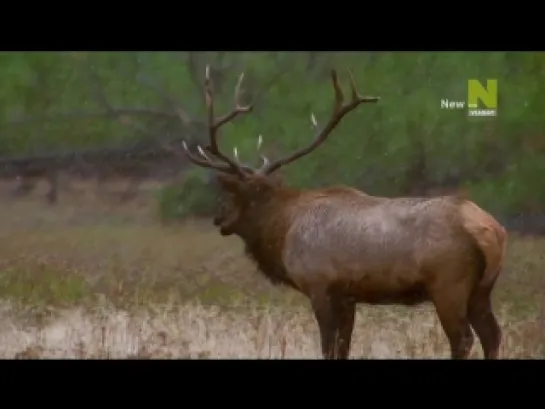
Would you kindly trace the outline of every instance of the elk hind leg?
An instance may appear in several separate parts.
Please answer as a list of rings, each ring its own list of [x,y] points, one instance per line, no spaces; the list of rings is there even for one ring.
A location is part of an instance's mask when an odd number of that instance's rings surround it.
[[[470,299],[468,307],[470,322],[481,343],[485,359],[497,359],[499,355],[499,350],[502,336],[500,327],[492,310],[491,297],[492,287],[488,288],[477,288]]]
[[[474,338],[470,325],[467,308],[469,295],[462,281],[452,285],[443,285],[441,290],[432,291],[431,294],[439,320],[450,344],[452,359],[467,359],[473,346]]]
[[[355,316],[355,303],[338,296],[334,296],[327,294],[311,297],[311,302],[319,328],[321,341],[322,352],[324,359],[348,359],[349,355]]]

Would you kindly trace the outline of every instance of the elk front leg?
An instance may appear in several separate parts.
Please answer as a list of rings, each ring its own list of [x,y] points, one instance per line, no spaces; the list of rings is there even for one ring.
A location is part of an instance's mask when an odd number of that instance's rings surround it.
[[[319,327],[322,352],[324,359],[348,359],[350,351],[351,338],[353,330],[355,314],[355,304],[339,296],[334,296],[327,294],[316,295],[311,298],[312,307]]]

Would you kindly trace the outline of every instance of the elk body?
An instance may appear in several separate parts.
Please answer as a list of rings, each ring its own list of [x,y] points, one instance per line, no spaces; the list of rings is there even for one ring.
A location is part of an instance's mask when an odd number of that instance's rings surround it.
[[[217,132],[220,127],[240,114],[251,111],[252,106],[241,106],[238,100],[241,77],[235,92],[235,109],[223,117],[215,118],[212,85],[207,74],[205,86],[206,103],[209,113],[210,144],[194,155],[184,143],[185,155],[198,166],[216,169],[219,185],[226,198],[221,213],[213,220],[223,236],[237,235],[244,241],[247,253],[256,263],[263,274],[274,283],[287,285],[309,297],[319,327],[323,357],[348,359],[357,303],[410,306],[432,301],[450,345],[452,358],[468,358],[473,342],[473,329],[481,341],[485,358],[497,358],[501,339],[501,331],[492,310],[491,294],[503,262],[507,239],[506,231],[495,219],[471,201],[455,196],[428,198],[388,198],[371,196],[350,187],[338,186],[312,190],[297,190],[284,185],[273,173],[283,166],[309,153],[323,142],[344,116],[362,103],[379,101],[377,97],[366,97],[358,94],[351,74],[352,100],[346,104],[334,70],[332,80],[335,93],[335,105],[328,123],[319,131],[310,145],[273,162],[262,156],[263,166],[258,169],[251,168],[221,153],[217,144]]]

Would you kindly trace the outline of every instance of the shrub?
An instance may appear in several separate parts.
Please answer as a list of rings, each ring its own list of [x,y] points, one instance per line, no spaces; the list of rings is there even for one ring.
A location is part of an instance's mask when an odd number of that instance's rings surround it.
[[[189,216],[209,217],[215,214],[218,205],[217,194],[211,183],[207,172],[202,169],[194,168],[185,173],[182,181],[178,181],[166,186],[160,190],[158,195],[159,215],[162,222],[181,220]]]

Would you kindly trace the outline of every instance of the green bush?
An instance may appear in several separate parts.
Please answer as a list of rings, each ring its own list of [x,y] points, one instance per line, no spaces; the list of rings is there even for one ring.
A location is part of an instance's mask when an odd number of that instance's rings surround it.
[[[209,217],[214,215],[217,209],[218,205],[217,195],[212,185],[208,180],[206,171],[198,168],[193,168],[184,175],[183,181],[179,181],[171,184],[161,189],[158,194],[159,214],[160,219],[164,222],[182,220],[189,216]]]

